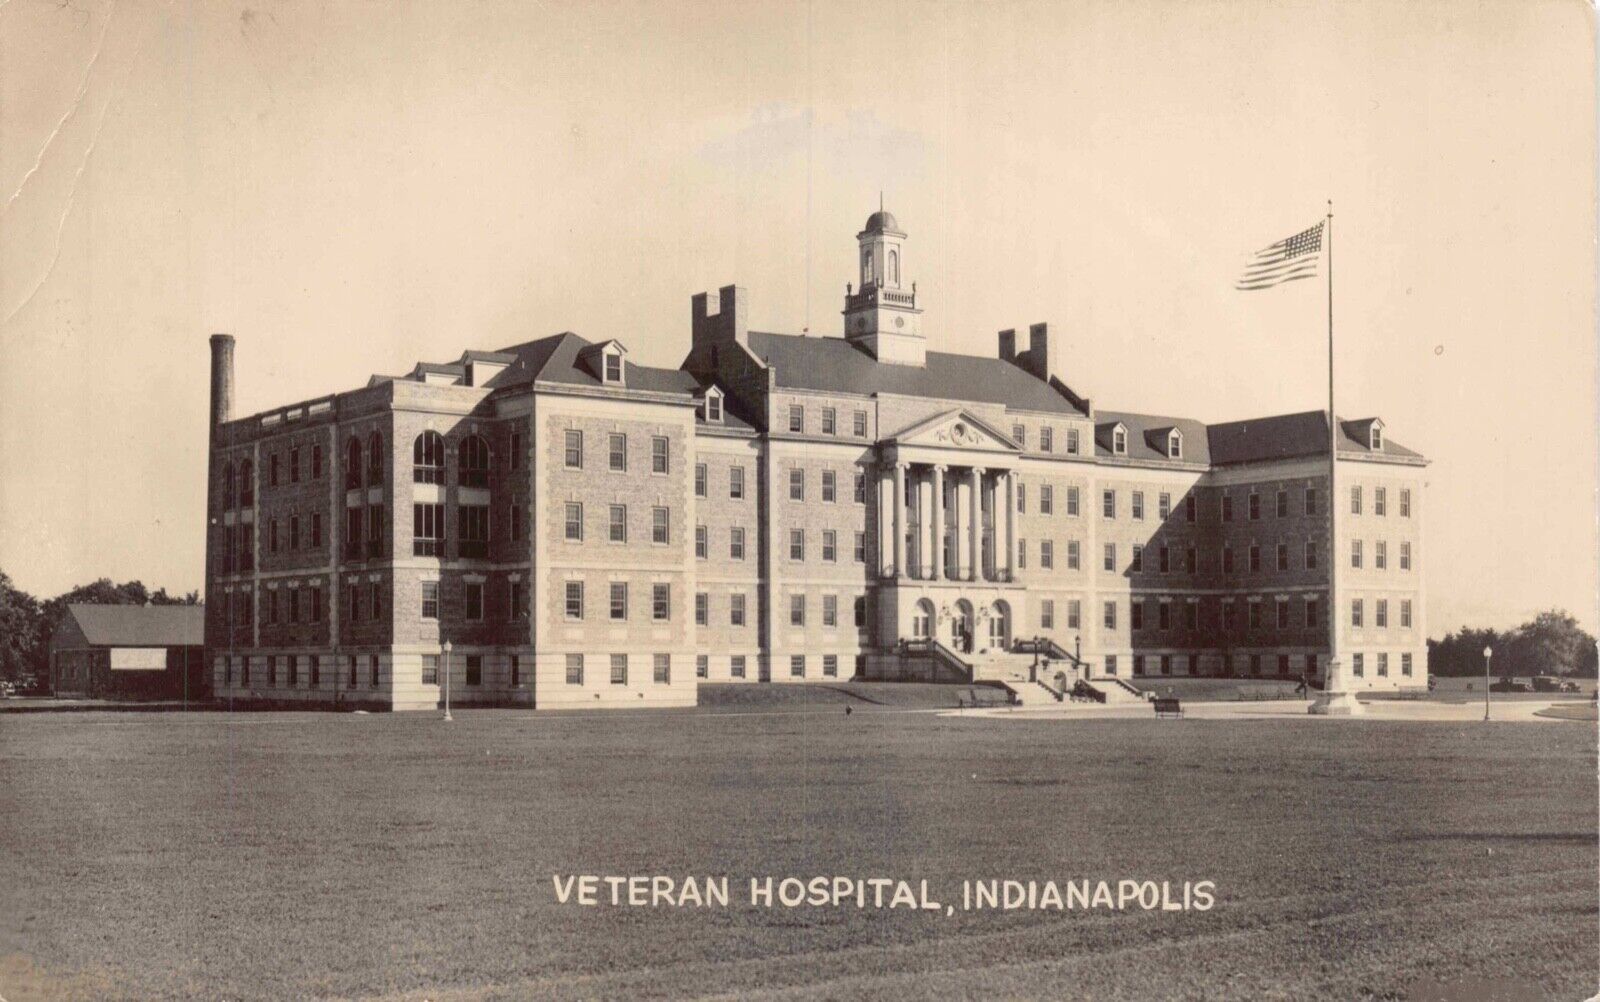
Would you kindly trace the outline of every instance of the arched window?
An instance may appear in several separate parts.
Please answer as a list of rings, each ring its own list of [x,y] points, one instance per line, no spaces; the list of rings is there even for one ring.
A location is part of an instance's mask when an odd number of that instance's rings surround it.
[[[382,486],[383,478],[385,464],[384,443],[382,434],[375,431],[369,436],[368,443],[367,480],[369,486]]]
[[[414,481],[417,483],[444,484],[444,442],[439,433],[430,430],[424,432],[416,438],[414,445]]]
[[[1175,429],[1169,433],[1168,438],[1167,449],[1169,458],[1176,459],[1182,458],[1182,437],[1180,432]]]
[[[928,639],[932,634],[934,607],[928,599],[921,599],[917,604],[913,612],[912,629],[912,636],[917,639]]]
[[[477,435],[470,435],[462,441],[459,453],[459,484],[465,487],[487,487],[490,465],[490,450],[485,440]]]
[[[345,486],[346,490],[359,488],[361,484],[361,473],[362,451],[360,440],[353,436],[348,439],[345,454]]]
[[[246,459],[241,464],[239,470],[239,507],[244,508],[253,508],[255,491],[253,464],[251,460]]]
[[[861,269],[861,275],[863,287],[873,284],[874,279],[873,274],[873,264],[872,253],[870,249],[863,249]]]
[[[236,477],[234,465],[230,462],[226,465],[224,473],[224,487],[222,507],[226,510],[234,507],[236,503]]]
[[[889,284],[894,285],[899,285],[898,251],[894,250],[890,250],[888,256],[888,274],[887,279]]]

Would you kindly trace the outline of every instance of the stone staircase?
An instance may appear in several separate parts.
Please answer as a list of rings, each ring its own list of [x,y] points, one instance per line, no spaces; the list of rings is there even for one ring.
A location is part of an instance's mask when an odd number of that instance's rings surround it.
[[[974,681],[993,681],[1002,683],[1013,691],[1022,705],[1053,705],[1062,701],[1063,697],[1053,686],[1056,675],[1064,671],[1067,676],[1066,685],[1069,689],[1076,676],[1070,666],[1060,662],[1043,662],[1034,680],[1034,667],[1036,660],[1034,655],[994,650],[967,656],[972,665]]]
[[[1144,693],[1123,680],[1106,676],[1090,678],[1089,683],[1106,697],[1105,702],[1107,706],[1145,703],[1147,699]]]

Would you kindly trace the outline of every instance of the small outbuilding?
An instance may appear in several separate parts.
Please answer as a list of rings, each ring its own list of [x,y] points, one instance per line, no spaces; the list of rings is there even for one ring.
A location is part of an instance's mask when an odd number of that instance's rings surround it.
[[[151,606],[69,604],[50,640],[50,665],[53,691],[57,696],[117,700],[191,700],[209,697],[209,680],[203,666],[204,607],[200,605]]]

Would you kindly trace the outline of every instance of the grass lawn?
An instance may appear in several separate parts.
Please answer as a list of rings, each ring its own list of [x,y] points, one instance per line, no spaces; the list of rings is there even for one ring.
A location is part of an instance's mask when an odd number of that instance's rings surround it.
[[[450,726],[424,715],[240,714],[31,714],[0,717],[0,995],[8,999],[397,997],[411,1000],[646,997],[1235,999],[1400,998],[1419,980],[1504,976],[1538,982],[1553,999],[1585,998],[1597,989],[1595,728],[1570,722],[1439,724],[1357,721],[990,720],[895,712],[855,713],[830,705],[811,713],[622,712],[540,716],[510,711],[462,711]],[[1214,880],[1219,901],[1210,912],[958,912],[750,909],[743,898],[750,875],[926,877],[939,900],[958,902],[962,878]],[[731,875],[733,908],[704,910],[557,906],[551,874]]]

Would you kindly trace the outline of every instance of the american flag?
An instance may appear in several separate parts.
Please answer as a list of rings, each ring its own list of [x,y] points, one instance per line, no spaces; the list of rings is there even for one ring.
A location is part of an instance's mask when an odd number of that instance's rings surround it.
[[[1247,291],[1269,288],[1282,283],[1315,276],[1318,272],[1318,264],[1323,246],[1325,221],[1320,221],[1313,226],[1292,236],[1279,241],[1257,252],[1250,258],[1241,277],[1236,283],[1236,289]]]

